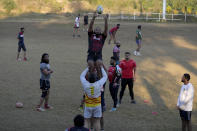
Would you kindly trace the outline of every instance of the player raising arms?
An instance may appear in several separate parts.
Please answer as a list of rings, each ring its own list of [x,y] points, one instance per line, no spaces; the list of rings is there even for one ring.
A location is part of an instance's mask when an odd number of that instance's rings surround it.
[[[97,75],[94,73],[90,73],[88,76],[88,82],[85,77],[89,70],[89,68],[86,68],[81,74],[80,78],[85,94],[85,107],[84,111],[85,125],[86,128],[91,128],[91,122],[93,125],[93,129],[94,127],[95,131],[100,131],[100,118],[102,117],[101,100],[101,91],[105,82],[106,82],[107,78],[107,74],[102,66],[101,65],[102,75],[103,77],[99,80],[97,80]]]
[[[97,13],[95,12],[91,21],[90,26],[89,24],[88,35],[88,44],[89,42],[88,49],[88,54],[87,59],[88,65],[90,69],[90,72],[93,72],[94,70],[94,65],[96,65],[97,70],[98,74],[98,77],[101,78],[101,71],[100,66],[103,65],[102,58],[102,49],[104,45],[107,36],[108,26],[108,14],[105,15],[104,18],[105,21],[104,30],[105,31],[101,32],[101,28],[100,27],[96,27],[93,31],[93,28],[94,22],[97,16]]]

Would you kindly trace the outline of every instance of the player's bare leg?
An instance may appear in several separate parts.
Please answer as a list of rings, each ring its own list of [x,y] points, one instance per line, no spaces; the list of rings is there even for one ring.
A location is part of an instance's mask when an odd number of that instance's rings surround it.
[[[85,118],[85,122],[84,127],[85,127],[89,129],[91,128],[91,118]]]
[[[79,30],[79,28],[77,28],[77,36],[80,37]]]
[[[38,107],[42,106],[42,105],[44,101],[44,97],[43,99],[41,96],[40,101],[38,105]]]
[[[24,60],[26,61],[27,60],[26,55],[26,51],[24,51]]]
[[[116,44],[116,41],[115,34],[112,34],[112,39],[113,37],[114,44]]]
[[[44,103],[45,109],[53,109],[53,107],[48,104],[49,98],[49,93],[50,93],[48,89],[47,94],[45,98],[45,105]]]
[[[100,120],[101,131],[104,130],[104,115],[103,117],[104,114],[102,112],[102,116]]]
[[[93,118],[93,123],[94,131],[100,131],[100,118]]]
[[[137,44],[138,48],[137,46],[136,53],[138,55],[140,55],[141,43]]]
[[[20,52],[18,52],[17,55],[17,60],[21,60],[19,59],[20,53]]]
[[[73,36],[74,38],[77,33],[77,28],[74,28],[73,32]]]

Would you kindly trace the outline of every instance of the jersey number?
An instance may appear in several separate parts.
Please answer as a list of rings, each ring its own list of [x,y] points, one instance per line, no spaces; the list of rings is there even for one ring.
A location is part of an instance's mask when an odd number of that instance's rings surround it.
[[[91,95],[94,96],[94,87],[92,87],[94,86],[90,87]]]

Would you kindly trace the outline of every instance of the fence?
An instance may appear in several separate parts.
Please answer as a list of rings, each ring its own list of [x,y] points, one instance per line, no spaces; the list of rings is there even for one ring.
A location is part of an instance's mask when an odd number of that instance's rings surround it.
[[[160,22],[165,21],[169,22],[168,21],[172,22],[176,21],[177,22],[197,22],[197,15],[191,14],[193,15],[187,14],[166,14],[166,18],[167,19],[163,20],[163,14],[161,13],[137,13],[125,14],[122,13],[118,14],[109,14],[109,20],[124,20],[137,21],[141,20],[142,21],[153,21]],[[99,17],[98,15],[98,19],[102,19],[104,18],[100,15]],[[91,15],[92,17],[93,13],[88,13],[90,17]]]

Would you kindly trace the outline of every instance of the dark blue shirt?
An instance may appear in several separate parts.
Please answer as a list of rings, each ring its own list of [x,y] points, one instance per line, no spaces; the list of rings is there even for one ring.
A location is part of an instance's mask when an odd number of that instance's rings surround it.
[[[20,43],[24,43],[24,37],[23,32],[19,32],[18,36],[19,42]]]

